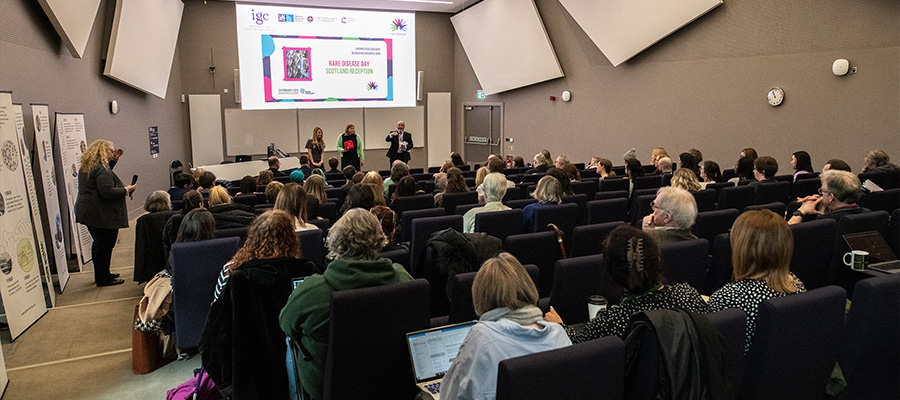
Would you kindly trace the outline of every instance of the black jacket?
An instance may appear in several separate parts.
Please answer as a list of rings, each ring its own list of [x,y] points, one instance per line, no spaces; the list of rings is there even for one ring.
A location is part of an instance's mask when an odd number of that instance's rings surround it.
[[[399,159],[405,162],[408,162],[410,158],[409,153],[413,148],[413,143],[412,136],[407,130],[402,133],[395,136],[388,134],[385,141],[391,143],[388,151],[385,156],[392,159]],[[399,143],[401,140],[407,142],[406,152],[399,153]]]
[[[135,231],[134,264],[134,282],[148,282],[158,272],[166,267],[167,261],[166,247],[163,240],[165,228],[169,219],[178,212],[172,211],[158,211],[141,216],[137,219]]]
[[[449,283],[452,277],[458,274],[477,271],[486,259],[496,256],[502,249],[502,241],[495,237],[482,233],[461,233],[451,228],[433,233],[426,243],[422,251],[421,261],[413,272],[414,278],[426,278],[431,285],[431,307],[433,316],[447,315],[449,311],[449,299],[451,291]],[[426,254],[430,254],[433,265],[428,264]]]
[[[221,229],[240,228],[249,226],[256,217],[253,209],[246,205],[238,203],[231,203],[229,204],[222,204],[208,208],[212,214],[216,224],[216,230]]]
[[[100,164],[87,173],[81,171],[77,172],[78,184],[78,192],[74,208],[76,221],[90,227],[110,229],[128,228],[128,219],[125,201],[127,190],[122,182],[112,170],[114,162],[110,162],[110,168]]]
[[[315,264],[308,260],[289,258],[250,260],[232,272],[218,300],[212,304],[201,337],[200,348],[202,364],[219,391],[227,398],[240,399],[288,399],[288,381],[285,361],[286,349],[286,337],[279,325],[279,315],[293,289],[292,278],[308,276],[315,272]]]
[[[704,315],[681,310],[662,309],[642,312],[633,316],[630,330],[626,339],[626,398],[685,399],[711,400],[718,399],[734,399],[736,394],[731,379],[732,366],[726,365],[727,355],[727,342]],[[655,354],[640,342],[655,336],[659,351]],[[658,381],[648,381],[652,376],[642,375],[654,363],[658,363]],[[652,394],[645,392],[655,390]]]

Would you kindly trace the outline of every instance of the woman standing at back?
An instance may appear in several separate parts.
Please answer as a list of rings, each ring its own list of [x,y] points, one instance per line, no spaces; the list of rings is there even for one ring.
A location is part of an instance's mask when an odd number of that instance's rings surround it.
[[[135,185],[125,186],[112,169],[121,155],[121,150],[116,151],[112,142],[104,140],[95,140],[84,152],[81,159],[81,165],[78,171],[78,193],[75,204],[75,212],[76,222],[86,225],[93,240],[91,255],[93,260],[95,285],[99,287],[121,284],[125,282],[118,278],[118,274],[110,274],[111,254],[118,237],[118,229],[128,227],[128,220],[125,197],[135,191]]]

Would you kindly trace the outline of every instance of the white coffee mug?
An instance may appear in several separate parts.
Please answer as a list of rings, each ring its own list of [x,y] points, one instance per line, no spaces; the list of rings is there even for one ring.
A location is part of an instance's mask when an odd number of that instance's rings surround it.
[[[593,295],[588,297],[588,307],[589,319],[593,319],[600,310],[606,309],[607,305],[607,301],[605,297],[601,295]]]
[[[859,250],[853,250],[853,251],[846,253],[843,258],[843,262],[854,270],[858,271],[862,271],[866,269],[867,263],[867,258],[870,252]],[[851,258],[848,261],[848,256]]]

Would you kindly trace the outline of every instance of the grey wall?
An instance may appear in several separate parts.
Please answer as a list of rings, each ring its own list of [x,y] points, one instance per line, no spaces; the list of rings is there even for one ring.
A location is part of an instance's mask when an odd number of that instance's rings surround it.
[[[107,139],[126,152],[115,170],[125,182],[133,174],[140,174],[140,180],[133,200],[127,203],[133,216],[142,211],[143,201],[153,190],[169,188],[168,167],[173,159],[187,160],[189,137],[185,136],[182,122],[184,106],[180,103],[181,79],[180,62],[177,49],[165,101],[136,90],[103,76],[102,73],[114,8],[113,0],[102,1],[83,59],[72,58],[37,2],[28,0],[0,1],[0,90],[12,90],[14,102],[23,103],[28,132],[33,132],[30,103],[48,103],[51,112],[84,113],[88,140]],[[160,153],[157,159],[151,158],[147,128],[151,126],[159,126]],[[109,101],[117,99],[121,111],[116,116],[109,113]],[[32,136],[27,139],[30,150],[32,146]]]
[[[731,0],[618,67],[613,67],[557,0],[535,0],[566,77],[487,97],[484,102],[504,102],[505,136],[515,138],[513,153],[530,156],[545,148],[553,154],[566,153],[575,161],[585,161],[597,154],[621,165],[623,152],[635,146],[639,159],[646,162],[653,147],[662,146],[676,155],[694,146],[702,151],[705,159],[717,160],[724,168],[732,166],[743,147],[755,147],[760,154],[775,156],[782,172],[788,171],[792,151],[808,150],[817,169],[829,158],[843,158],[858,172],[865,152],[879,147],[900,160],[900,6],[894,0],[870,0],[858,2],[802,0],[789,2],[770,0]],[[480,86],[457,38],[455,52],[454,111],[461,109],[463,102],[476,102],[475,93]],[[831,74],[831,63],[838,58],[847,58],[860,72],[840,78]],[[766,92],[775,85],[786,89],[786,100],[776,109],[766,104]],[[454,148],[462,149],[462,114],[455,114]],[[559,98],[563,90],[572,91],[572,102],[549,101],[551,94]]]
[[[178,43],[181,58],[182,89],[184,94],[220,94],[223,108],[238,108],[241,104],[235,103],[233,70],[239,68],[234,3],[227,1],[209,2],[205,4],[200,0],[186,0],[182,26]],[[417,70],[424,71],[424,92],[448,92],[453,89],[454,65],[454,53],[450,51],[455,35],[447,14],[427,13],[416,13],[417,28],[416,35]],[[366,169],[389,169],[389,163],[385,156],[386,150],[372,150],[366,152]],[[426,167],[426,154],[424,148],[416,148],[411,153],[411,167]],[[339,132],[325,132],[326,158],[337,155],[333,148],[333,144]],[[189,135],[189,116],[187,111],[184,115],[184,131]],[[409,130],[425,131],[425,127],[407,126]],[[211,65],[216,67],[215,75],[208,72]],[[384,127],[386,132],[392,127]],[[426,105],[423,100],[419,105]],[[362,121],[346,121],[356,123]]]

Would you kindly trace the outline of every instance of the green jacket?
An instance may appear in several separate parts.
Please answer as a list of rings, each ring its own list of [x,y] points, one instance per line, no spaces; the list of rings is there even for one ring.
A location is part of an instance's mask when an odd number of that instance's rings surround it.
[[[331,294],[337,291],[382,285],[408,281],[413,279],[401,265],[392,263],[389,259],[382,258],[375,260],[336,260],[330,263],[323,275],[313,275],[306,278],[292,293],[280,314],[279,320],[281,328],[293,341],[297,341],[311,356],[311,361],[306,361],[300,356],[296,357],[295,364],[303,388],[315,398],[319,399],[323,398],[324,371],[328,344]]]
[[[360,161],[364,162],[364,150],[365,146],[362,138],[359,134],[355,134],[356,138],[357,144],[355,151],[356,151]],[[337,138],[336,145],[336,149],[341,157],[345,150],[344,151],[342,140],[343,134],[339,134]]]

